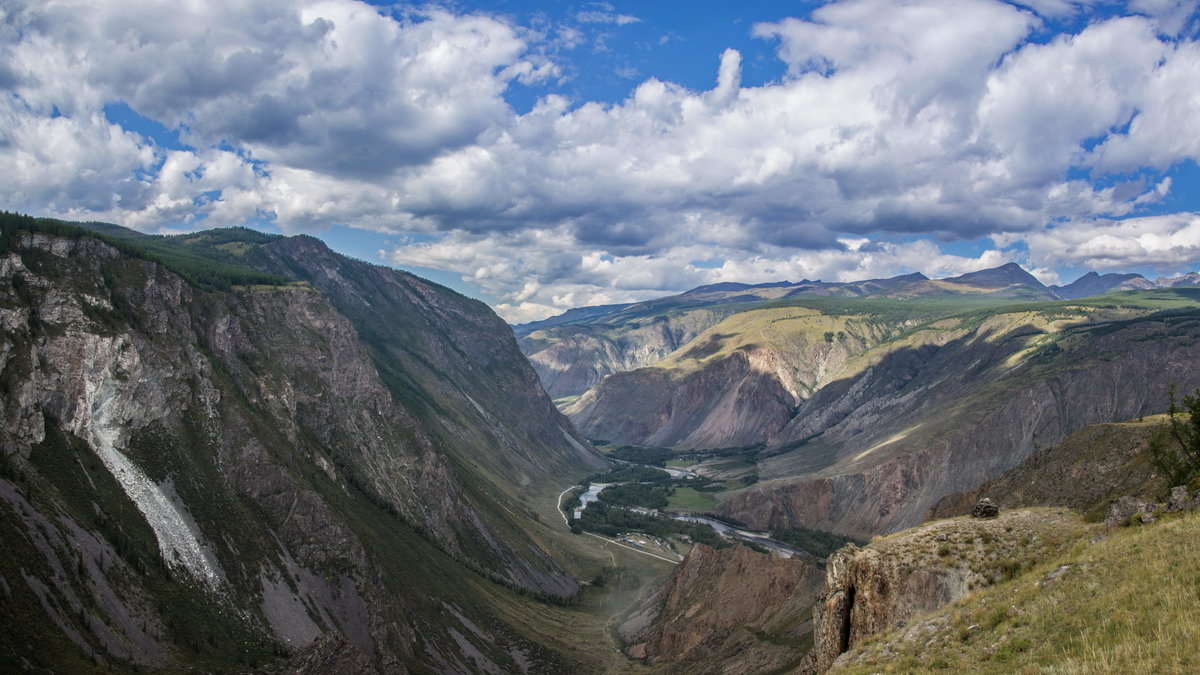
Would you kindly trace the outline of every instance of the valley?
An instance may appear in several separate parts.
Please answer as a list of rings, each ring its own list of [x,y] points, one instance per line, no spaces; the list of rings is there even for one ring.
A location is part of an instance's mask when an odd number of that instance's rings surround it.
[[[613,444],[671,448],[671,453],[721,453],[745,466],[744,482],[690,502],[759,530],[807,527],[861,537],[915,525],[938,498],[977,485],[1086,425],[1136,417],[1166,409],[1167,373],[1185,391],[1200,384],[1190,364],[1199,355],[1195,336],[1200,325],[1200,296],[1188,288],[1126,291],[1066,301],[1011,264],[948,281],[898,279],[869,294],[840,297],[825,287],[770,285],[766,290],[738,288],[734,299],[708,294],[708,316],[731,313],[656,362],[611,375],[560,407],[586,436]],[[694,315],[698,299],[686,294],[644,306],[627,306],[605,318],[586,317],[588,331],[621,335],[627,322],[668,321],[677,314]],[[520,342],[538,369],[537,348],[572,325],[557,324],[532,331]],[[756,291],[773,297],[746,296]]]
[[[311,237],[281,237],[232,228],[167,239],[108,226],[9,216],[3,220],[1,390],[6,426],[0,481],[3,538],[12,544],[0,560],[7,670],[172,671],[183,665],[238,672],[757,672],[878,662],[877,639],[904,651],[907,638],[883,637],[892,618],[923,620],[973,590],[997,588],[1079,552],[1112,499],[1133,495],[1152,500],[1169,488],[1148,465],[1146,450],[1173,381],[1184,392],[1200,387],[1200,296],[1194,288],[1142,288],[1064,300],[1013,265],[942,281],[915,276],[850,284],[720,285],[649,303],[596,308],[512,331],[484,305],[419,278],[338,255]],[[846,569],[917,592],[851,641],[829,636],[821,602]],[[539,384],[548,360],[519,353],[564,339],[579,349],[552,351],[566,375],[556,404]],[[961,518],[979,498],[994,495],[1005,513],[994,527]],[[959,621],[932,619],[931,635]]]

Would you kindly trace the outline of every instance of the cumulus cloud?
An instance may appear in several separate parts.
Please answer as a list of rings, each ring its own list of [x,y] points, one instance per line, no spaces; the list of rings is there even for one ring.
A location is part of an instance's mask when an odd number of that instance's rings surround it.
[[[1029,246],[1031,262],[1038,265],[1060,265],[1064,262],[1091,269],[1106,271],[1117,271],[1140,267],[1149,267],[1161,273],[1190,272],[1200,256],[1200,213],[1177,213],[1158,216],[1134,217],[1116,221],[1091,221],[1062,223],[1022,237],[1021,241]],[[1000,245],[1015,243],[1013,235],[1001,235],[995,238]]]
[[[397,263],[453,270],[493,297],[511,318],[530,318],[578,304],[632,300],[717,280],[850,279],[920,270],[937,277],[1017,256],[1051,276],[1055,261],[1178,265],[1193,254],[1183,224],[1153,240],[1131,234],[1173,187],[1164,171],[1200,157],[1200,46],[1192,37],[1196,2],[1134,0],[1123,17],[1094,14],[1102,3],[1062,0],[1009,3],[996,0],[842,0],[822,5],[804,17],[756,25],[753,34],[774,44],[787,73],[777,81],[749,87],[742,82],[742,55],[731,48],[709,54],[714,84],[701,92],[650,76],[619,102],[569,101],[554,90],[571,66],[560,57],[589,39],[581,28],[637,22],[605,2],[580,6],[573,26],[522,27],[503,17],[438,9],[381,11],[355,0],[246,0],[239,3],[57,0],[17,1],[0,10],[0,159],[17,170],[0,175],[4,207],[76,218],[108,219],[146,229],[189,223],[232,224],[271,221],[286,231],[320,232],[334,223],[426,237],[391,253]],[[166,147],[106,119],[104,109],[117,102],[179,134],[180,147]],[[504,97],[517,82],[547,88],[529,112],[514,112]],[[943,254],[940,243],[991,237],[996,247],[975,258]],[[1107,233],[1077,256],[1061,249],[1091,225]],[[1077,31],[1048,38],[1051,22],[1082,15]]]

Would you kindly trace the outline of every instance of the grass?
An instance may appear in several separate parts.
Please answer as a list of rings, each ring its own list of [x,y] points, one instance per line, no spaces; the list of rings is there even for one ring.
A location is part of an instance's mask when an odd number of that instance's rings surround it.
[[[717,505],[717,500],[713,492],[701,492],[694,489],[681,487],[675,489],[675,493],[668,497],[668,508],[706,512],[711,511]]]
[[[911,623],[907,628],[868,640],[850,666],[837,672],[849,673],[957,671],[987,673],[1187,673],[1200,671],[1200,654],[1194,647],[1200,635],[1200,612],[1195,611],[1200,597],[1200,514],[1191,513],[1153,525],[1119,530],[1096,544],[1083,537],[1066,552],[1041,562],[1021,574]],[[1049,574],[1067,566],[1055,582],[1045,583]]]

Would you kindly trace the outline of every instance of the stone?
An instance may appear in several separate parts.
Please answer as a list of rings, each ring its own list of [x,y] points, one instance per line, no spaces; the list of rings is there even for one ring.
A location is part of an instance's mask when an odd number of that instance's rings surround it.
[[[1157,507],[1156,503],[1149,502],[1130,496],[1123,496],[1111,502],[1105,520],[1106,529],[1111,530],[1128,523],[1135,516],[1143,516],[1148,515],[1152,517]]]
[[[975,518],[996,518],[999,514],[999,508],[991,499],[985,497],[978,502],[971,512],[971,516]]]
[[[1177,512],[1194,509],[1193,501],[1189,499],[1187,486],[1176,486],[1171,488],[1170,499],[1165,510],[1169,512]]]

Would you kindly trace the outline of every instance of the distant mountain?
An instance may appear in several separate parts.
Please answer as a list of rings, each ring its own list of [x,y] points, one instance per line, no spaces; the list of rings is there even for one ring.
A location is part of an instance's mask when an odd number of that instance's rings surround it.
[[[561,385],[568,374],[589,373],[566,384],[583,393],[558,403],[585,436],[618,444],[665,447],[689,453],[716,451],[741,457],[753,468],[750,487],[728,485],[713,510],[761,529],[818,528],[861,537],[912,525],[943,495],[972,488],[1086,424],[1126,419],[1165,408],[1164,366],[1178,374],[1181,389],[1200,387],[1200,374],[1188,365],[1200,357],[1200,297],[1189,289],[1126,291],[1115,306],[1110,295],[1095,303],[1063,300],[1018,265],[1011,264],[935,281],[919,276],[854,284],[814,282],[766,289],[734,288],[708,295],[676,296],[633,305],[590,325],[562,325],[522,337],[520,343],[546,381]],[[784,295],[749,302],[739,296],[784,291]]]
[[[1156,284],[1139,274],[1123,274],[1111,273],[1100,275],[1092,270],[1066,286],[1052,286],[1048,288],[1064,299],[1074,299],[1093,296],[1113,291],[1136,290],[1144,290],[1156,288]]]
[[[759,304],[786,302],[790,299],[821,298],[905,299],[932,296],[951,298],[980,297],[986,302],[1014,300],[1052,300],[1058,297],[1017,265],[1011,264],[946,280],[931,280],[920,272],[882,279],[872,279],[854,282],[785,281],[756,284],[725,282],[698,287],[681,294],[638,303],[578,308],[548,319],[514,326],[520,347],[536,369],[547,392],[555,399],[566,399],[581,395],[608,376],[651,365],[688,344],[702,332],[734,313],[754,310]]]
[[[735,282],[724,282],[700,286],[684,292],[685,295],[692,295],[718,292],[741,291],[753,289],[778,288],[790,287],[812,283],[806,279],[798,283],[794,283],[787,281],[783,281],[754,284],[747,284]]]
[[[1027,286],[1040,289],[1047,288],[1033,276],[1017,264],[1011,262],[1001,266],[964,274],[956,277],[946,278],[942,280],[949,283],[993,289],[1004,288],[1014,286]]]
[[[546,319],[513,325],[514,332],[518,334],[527,334],[536,330],[562,325],[577,323],[589,320],[595,320],[612,314],[630,306],[632,302],[623,304],[617,304],[590,306],[571,309],[561,314]]]
[[[1173,277],[1161,277],[1155,280],[1156,285],[1163,288],[1185,286],[1195,286],[1200,285],[1200,273],[1195,272]]]

